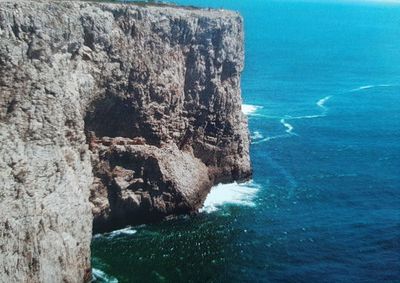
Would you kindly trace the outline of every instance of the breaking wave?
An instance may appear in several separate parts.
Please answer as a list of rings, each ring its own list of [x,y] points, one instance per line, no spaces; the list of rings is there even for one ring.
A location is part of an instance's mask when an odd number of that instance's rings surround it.
[[[248,116],[254,114],[257,110],[262,109],[262,106],[253,105],[247,104],[242,104],[242,107],[241,108],[243,113]]]
[[[115,277],[108,275],[100,269],[92,268],[92,283],[118,283],[118,281]]]
[[[243,183],[220,184],[212,188],[205,201],[203,206],[199,211],[209,213],[217,211],[218,209],[227,204],[243,206],[255,206],[254,200],[256,195],[260,188],[260,186],[251,181]]]
[[[133,229],[131,228],[133,227],[128,227],[126,228],[110,232],[107,236],[109,238],[111,238],[123,235],[132,235],[137,233],[137,230]]]
[[[109,233],[99,234],[94,235],[93,239],[94,238],[105,237],[109,239],[110,239],[121,236],[128,235],[132,235],[137,233],[137,230],[136,230],[131,227],[127,227],[122,229],[113,231]]]
[[[264,138],[264,136],[258,131],[254,131],[252,135],[251,136],[251,140],[259,140]]]

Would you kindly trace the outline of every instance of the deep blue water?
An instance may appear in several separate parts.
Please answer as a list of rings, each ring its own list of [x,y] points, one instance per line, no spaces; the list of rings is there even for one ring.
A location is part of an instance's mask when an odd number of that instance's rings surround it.
[[[243,97],[246,104],[255,109],[249,116],[252,139],[251,156],[254,168],[254,183],[216,188],[217,194],[209,199],[208,211],[196,216],[139,227],[118,233],[96,237],[92,244],[93,266],[124,282],[400,282],[400,6],[380,4],[367,4],[226,0],[182,0],[178,3],[239,10],[245,19],[246,65],[242,80]],[[227,198],[221,206],[221,195]]]

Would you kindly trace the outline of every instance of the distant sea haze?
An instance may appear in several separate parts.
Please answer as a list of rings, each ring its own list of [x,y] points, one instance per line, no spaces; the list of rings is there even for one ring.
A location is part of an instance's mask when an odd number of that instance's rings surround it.
[[[95,236],[92,245],[93,265],[99,277],[125,282],[307,282],[353,283],[400,282],[399,240],[400,236],[400,129],[400,6],[398,1],[305,1],[179,0],[179,4],[232,9],[241,12],[245,25],[246,59],[242,82],[243,104],[242,111],[249,119],[252,158],[254,177],[250,182],[218,185],[212,191],[199,215],[160,223],[128,228],[114,233]]]

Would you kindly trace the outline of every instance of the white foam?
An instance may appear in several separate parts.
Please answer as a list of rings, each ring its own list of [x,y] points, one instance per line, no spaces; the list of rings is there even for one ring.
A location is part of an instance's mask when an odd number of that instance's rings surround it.
[[[132,235],[137,233],[137,230],[130,228],[132,227],[128,227],[123,229],[113,231],[107,234],[106,235],[107,238],[113,238],[118,236],[127,235]]]
[[[115,277],[108,275],[100,269],[92,268],[92,282],[96,282],[113,283],[118,283],[118,281]]]
[[[265,137],[258,131],[254,131],[252,135],[251,134],[251,139],[254,140],[264,139],[263,138]]]
[[[292,134],[293,129],[294,129],[292,125],[287,122],[283,117],[280,121],[281,124],[282,122],[282,124],[286,129],[285,131],[287,132],[285,133]]]
[[[208,213],[216,211],[221,207],[226,204],[230,204],[244,206],[255,206],[254,199],[260,187],[252,181],[238,184],[236,182],[228,184],[220,184],[212,188],[205,201],[203,206],[199,211]]]
[[[316,105],[324,109],[326,109],[325,104],[332,96],[327,96],[319,100],[318,101],[316,104],[318,104]]]
[[[262,106],[253,105],[247,104],[242,104],[241,109],[244,114],[248,116],[255,113],[258,110],[262,108]]]
[[[293,132],[294,127],[285,120],[288,119],[297,119],[304,118],[307,116],[298,117],[294,117],[286,116],[286,118],[284,118],[280,119],[280,123],[285,127],[285,134],[281,134],[273,136],[267,137],[262,136],[258,131],[255,131],[251,137],[252,141],[251,144],[259,144],[270,141],[271,140],[282,138],[288,138],[293,136],[297,136],[297,134]]]

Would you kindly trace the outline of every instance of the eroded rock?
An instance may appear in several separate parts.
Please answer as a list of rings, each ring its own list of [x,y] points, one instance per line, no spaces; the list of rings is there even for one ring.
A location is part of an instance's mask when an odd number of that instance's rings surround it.
[[[173,215],[195,212],[200,206],[213,183],[247,179],[251,175],[247,122],[241,111],[240,76],[243,66],[243,34],[241,17],[234,12],[119,4],[93,3],[77,1],[30,1],[0,0],[0,253],[0,282],[82,282],[90,279],[90,242],[93,226],[95,231],[104,231],[129,224],[157,220]]]
[[[169,216],[193,212],[200,207],[212,184],[207,167],[190,152],[181,151],[175,144],[168,144],[161,147],[150,145],[123,145],[113,144],[109,146],[99,145],[95,156],[99,158],[94,162],[95,177],[98,181],[92,189],[91,201],[94,205],[94,228],[96,232],[100,232],[110,230],[130,224],[138,224],[158,220]]]

